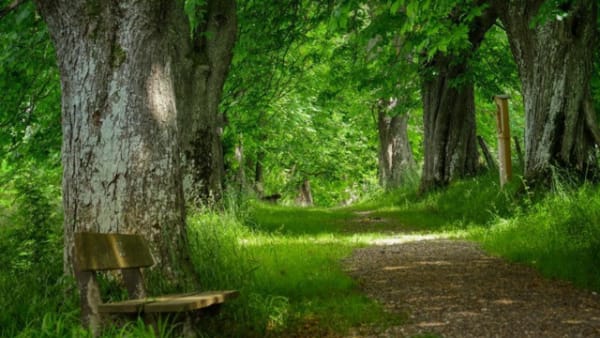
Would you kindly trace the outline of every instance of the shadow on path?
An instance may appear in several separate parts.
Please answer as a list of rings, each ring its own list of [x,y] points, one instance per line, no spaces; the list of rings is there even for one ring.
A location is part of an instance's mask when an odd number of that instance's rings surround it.
[[[507,262],[487,255],[475,243],[427,237],[399,244],[382,242],[377,245],[357,250],[344,261],[345,268],[358,282],[367,295],[379,301],[390,311],[409,315],[410,320],[406,325],[393,327],[379,333],[356,331],[350,335],[356,337],[403,337],[427,334],[446,337],[600,337],[600,297],[594,293],[577,289],[566,282],[543,279],[533,268]]]

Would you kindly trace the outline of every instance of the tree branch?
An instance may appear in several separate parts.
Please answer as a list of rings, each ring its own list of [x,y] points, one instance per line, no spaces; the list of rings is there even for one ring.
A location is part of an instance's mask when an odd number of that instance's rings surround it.
[[[11,12],[13,11],[21,5],[25,3],[28,0],[14,0],[14,1],[5,7],[1,9],[0,10],[0,19],[4,18],[7,15]]]

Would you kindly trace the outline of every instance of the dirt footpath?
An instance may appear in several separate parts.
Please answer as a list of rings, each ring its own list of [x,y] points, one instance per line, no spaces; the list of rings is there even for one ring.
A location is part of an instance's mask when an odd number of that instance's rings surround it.
[[[357,329],[352,332],[352,337],[406,337],[428,335],[447,337],[600,337],[600,298],[597,294],[577,289],[565,282],[544,279],[532,268],[507,262],[487,255],[475,244],[470,242],[427,238],[422,240],[393,244],[384,243],[358,250],[343,262],[348,273],[358,280],[366,294],[380,302],[390,311],[409,316],[406,325],[389,328],[384,331]]]

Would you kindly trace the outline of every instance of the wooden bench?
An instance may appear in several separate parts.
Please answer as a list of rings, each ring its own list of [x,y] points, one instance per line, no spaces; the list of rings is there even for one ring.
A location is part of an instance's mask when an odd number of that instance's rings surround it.
[[[215,291],[148,297],[145,290],[141,268],[149,267],[155,264],[148,245],[142,236],[118,234],[106,234],[82,232],[75,234],[74,269],[80,292],[82,324],[91,329],[95,334],[99,333],[103,315],[114,314],[128,314],[138,316],[143,315],[146,321],[152,322],[152,314],[173,313],[185,313],[206,308],[214,309],[227,300],[238,296],[239,292],[234,290],[220,291]],[[97,271],[121,270],[123,280],[128,292],[129,300],[116,302],[103,303],[100,296],[100,292],[96,276]]]

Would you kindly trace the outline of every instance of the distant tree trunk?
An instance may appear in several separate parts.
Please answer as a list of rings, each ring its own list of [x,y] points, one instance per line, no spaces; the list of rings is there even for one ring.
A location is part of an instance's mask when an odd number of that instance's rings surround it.
[[[189,86],[183,88],[182,96],[186,97],[187,106],[183,114],[179,114],[179,125],[181,132],[181,141],[183,157],[184,179],[184,189],[187,202],[196,205],[204,203],[208,200],[217,201],[221,199],[224,181],[224,164],[222,138],[222,131],[224,119],[219,109],[223,86],[230,66],[237,30],[237,23],[234,0],[208,0],[205,5],[204,23],[194,30],[194,37],[191,47],[193,52],[189,60],[192,72],[182,74]]]
[[[299,190],[299,194],[296,200],[296,204],[303,206],[312,206],[313,204],[313,199],[310,184],[310,182],[308,178],[304,178],[301,185]]]
[[[489,8],[483,15],[472,22],[470,27],[469,38],[472,48],[459,57],[453,56],[448,56],[438,53],[426,66],[422,87],[422,95],[424,114],[424,163],[420,191],[424,192],[446,185],[455,179],[475,174],[478,170],[478,156],[476,134],[474,94],[474,87],[472,82],[465,81],[470,54],[478,48],[486,32],[496,22],[496,14]]]
[[[255,178],[254,182],[255,186],[255,190],[259,198],[262,198],[264,195],[264,184],[263,163],[265,158],[265,154],[264,151],[259,150],[257,154],[257,156],[255,168]]]
[[[245,164],[244,153],[244,148],[241,139],[239,143],[235,149],[235,159],[237,163],[236,181],[240,194],[243,194],[246,184],[245,170],[244,166]]]
[[[408,176],[411,175],[416,166],[408,138],[407,128],[409,115],[407,114],[398,115],[391,117],[387,115],[385,109],[380,109],[378,113],[379,149],[379,179],[381,186],[387,190],[397,188],[403,185],[408,180]]]
[[[121,1],[45,0],[36,2],[46,22],[55,45],[61,75],[63,144],[62,152],[65,255],[65,271],[71,271],[73,252],[73,233],[80,231],[131,233],[141,234],[151,242],[154,257],[165,276],[175,283],[181,283],[192,277],[187,247],[180,134],[182,116],[194,115],[188,109],[198,102],[195,95],[189,95],[196,79],[190,74],[198,74],[200,53],[193,49],[188,20],[181,1]],[[213,19],[209,16],[209,28]]]
[[[499,0],[496,4],[506,27],[512,51],[519,69],[522,84],[526,119],[525,146],[525,178],[531,183],[547,181],[551,167],[554,166],[578,175],[582,178],[597,175],[598,171],[595,145],[600,141],[591,95],[590,83],[593,70],[593,58],[597,45],[597,0],[580,0],[565,2],[560,8],[568,13],[564,19],[547,18],[547,22],[531,27],[531,24],[544,0],[519,0],[508,2]]]

